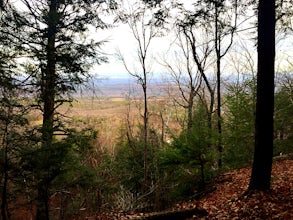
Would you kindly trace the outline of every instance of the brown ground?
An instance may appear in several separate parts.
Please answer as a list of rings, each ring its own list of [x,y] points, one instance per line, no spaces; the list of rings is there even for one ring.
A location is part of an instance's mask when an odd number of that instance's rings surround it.
[[[208,195],[197,203],[200,206],[207,210],[209,214],[207,219],[284,219],[293,219],[293,160],[281,160],[274,162],[272,172],[272,183],[270,192],[256,192],[248,196],[243,196],[243,195],[247,189],[249,181],[251,169],[249,168],[243,168],[239,170],[233,170],[223,175],[224,180],[216,185],[217,191]]]
[[[215,183],[216,190],[208,194],[198,201],[193,201],[177,204],[171,210],[189,209],[197,207],[201,209],[205,209],[208,213],[208,215],[204,217],[192,216],[194,217],[189,219],[235,219],[243,220],[256,219],[265,219],[263,220],[276,219],[289,220],[293,219],[293,159],[287,159],[285,160],[276,160],[273,165],[272,174],[272,180],[271,191],[267,192],[254,192],[253,194],[244,196],[248,186],[251,169],[248,167],[230,171],[221,175]],[[142,219],[147,214],[129,214],[129,215],[114,213],[108,215],[105,213],[90,219],[108,220],[113,219]]]

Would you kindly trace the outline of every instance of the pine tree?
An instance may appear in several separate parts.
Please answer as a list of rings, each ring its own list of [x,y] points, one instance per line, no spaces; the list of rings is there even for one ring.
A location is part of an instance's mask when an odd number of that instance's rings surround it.
[[[45,151],[55,144],[54,136],[56,132],[67,133],[61,123],[57,108],[65,102],[70,102],[72,99],[71,94],[75,91],[76,87],[88,79],[89,75],[89,69],[92,64],[106,61],[106,58],[99,53],[98,50],[102,43],[85,37],[89,27],[100,28],[106,28],[107,26],[99,17],[97,13],[101,4],[107,4],[96,1],[88,0],[83,1],[79,0],[64,1],[62,0],[49,0],[33,1],[21,0],[22,5],[21,10],[16,10],[12,5],[8,13],[5,25],[12,30],[5,32],[9,37],[11,45],[15,45],[25,58],[24,65],[27,88],[34,95],[36,108],[42,112],[42,125],[40,131],[41,138],[36,146]],[[49,219],[49,210],[48,205],[50,184],[53,180],[55,176],[38,176],[37,219]],[[46,164],[46,161],[41,161]]]
[[[9,186],[13,178],[12,172],[19,159],[16,155],[20,145],[25,142],[24,136],[25,126],[27,123],[25,116],[27,109],[23,104],[24,100],[24,95],[16,66],[16,60],[18,53],[7,41],[7,37],[6,32],[12,31],[8,28],[3,26],[6,12],[2,12],[4,16],[1,19],[0,23],[2,32],[0,32],[0,150],[1,188],[1,216],[3,220],[7,220],[9,215],[8,210],[9,194],[13,191],[7,186]]]

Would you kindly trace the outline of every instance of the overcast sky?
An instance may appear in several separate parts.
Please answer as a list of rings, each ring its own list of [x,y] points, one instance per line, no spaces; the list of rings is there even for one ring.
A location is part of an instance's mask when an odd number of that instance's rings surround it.
[[[117,54],[117,50],[120,50],[123,55],[126,56],[130,66],[135,65],[136,59],[137,42],[135,41],[130,29],[127,25],[121,23],[118,27],[111,29],[103,31],[98,38],[108,40],[102,48],[107,55],[109,59],[109,63],[98,65],[97,64],[93,70],[93,72],[101,76],[118,77],[128,77],[129,75],[125,69],[122,63],[115,54]],[[175,37],[170,34],[167,36],[154,38],[151,43],[149,53],[150,57],[154,57],[155,55],[159,55],[168,50]],[[157,63],[154,58],[152,68],[152,72],[159,73],[163,71],[162,67]]]
[[[112,78],[129,77],[129,75],[125,69],[122,63],[117,58],[114,54],[116,53],[118,48],[125,56],[132,57],[134,63],[135,62],[136,52],[136,48],[137,46],[131,33],[129,28],[125,25],[122,25],[116,28],[109,30],[104,33],[109,41],[103,47],[104,52],[108,53],[109,63],[96,66],[92,71],[100,76],[104,76]],[[285,40],[283,39],[279,40],[277,36],[276,53],[276,71],[280,71],[284,68],[288,67],[289,63],[293,64],[293,36],[287,36]],[[174,42],[175,37],[170,34],[169,36],[157,38],[153,40],[151,45],[150,54],[152,56],[158,55],[159,56],[165,53],[170,50],[170,44],[174,46]],[[162,66],[158,64],[155,58],[153,61],[152,72],[157,75],[153,77],[160,77],[160,74],[165,71]],[[250,49],[256,53],[257,48],[253,45]],[[254,42],[250,42],[252,46]]]
[[[122,78],[129,77],[129,75],[125,69],[121,61],[119,61],[116,55],[118,48],[124,56],[125,56],[130,67],[136,65],[137,65],[137,57],[136,53],[137,47],[137,43],[134,39],[133,35],[128,25],[124,24],[117,24],[117,26],[113,28],[105,30],[97,30],[97,32],[91,34],[93,38],[100,40],[106,40],[107,42],[102,46],[102,50],[109,59],[109,63],[99,65],[95,65],[92,71],[93,74],[97,74],[99,77],[118,78]],[[170,32],[167,36],[155,38],[152,40],[148,54],[149,56],[158,58],[163,56],[167,52],[170,50],[170,46],[172,43],[172,50],[174,50],[174,41],[175,37]],[[277,68],[288,64],[288,62],[293,62],[293,39],[292,35],[285,40],[277,41],[277,51],[276,64]],[[165,71],[162,66],[157,63],[155,59],[153,59],[152,64],[152,71],[155,75],[152,77],[161,77],[157,75]],[[256,52],[256,47],[252,45],[251,50]],[[245,25],[250,24],[251,26],[251,21],[248,21]],[[252,36],[248,36],[247,39],[254,37]],[[16,3],[20,2],[19,0],[15,0]],[[111,20],[111,18],[107,17],[105,18]],[[253,45],[255,43],[249,42]],[[233,41],[236,42],[237,38]]]

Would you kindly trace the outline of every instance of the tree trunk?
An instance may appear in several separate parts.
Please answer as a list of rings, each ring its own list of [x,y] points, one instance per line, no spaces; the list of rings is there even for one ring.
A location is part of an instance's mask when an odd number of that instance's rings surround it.
[[[193,112],[194,98],[195,94],[194,96],[194,91],[191,90],[188,98],[188,104],[187,108],[188,114],[187,129],[188,133],[189,133],[192,127],[193,121]]]
[[[215,4],[215,48],[217,61],[216,59],[216,68],[217,74],[216,72],[217,84],[217,118],[218,138],[217,144],[218,154],[218,168],[222,168],[222,153],[223,149],[222,144],[222,127],[221,108],[221,49],[221,38],[220,34],[218,17],[219,17],[218,6],[219,5]]]
[[[208,136],[209,142],[209,147],[212,147],[212,139],[211,141],[212,137],[213,129],[212,124],[214,104],[215,101],[214,92],[212,89],[210,92],[210,103],[208,113],[207,111],[208,127],[209,131],[208,134],[209,138]]]
[[[148,143],[147,145],[148,139],[148,111],[147,94],[147,82],[146,73],[144,70],[144,81],[142,87],[143,87],[144,99],[144,113],[143,117],[144,121],[144,190],[145,192],[148,188],[148,160],[147,162],[148,154]]]
[[[222,153],[223,149],[222,142],[222,126],[221,107],[221,70],[220,72],[221,64],[220,59],[221,59],[219,55],[220,52],[217,48],[217,122],[218,134],[218,138],[217,147],[219,155],[218,156],[218,168],[222,168]],[[217,39],[216,41],[218,41]]]
[[[55,19],[57,11],[57,5],[56,1],[51,1],[49,14],[48,15],[49,18],[47,36],[47,45],[46,49],[47,57],[47,64],[43,74],[43,81],[42,98],[44,103],[42,132],[42,136],[44,144],[50,145],[52,141],[53,135],[53,123],[54,119],[55,101],[55,97],[56,65],[56,51],[55,47],[56,33],[56,23]]]
[[[5,127],[3,136],[3,143],[2,143],[4,147],[4,162],[3,167],[4,177],[2,189],[1,202],[1,212],[2,220],[6,220],[8,219],[7,206],[7,202],[8,178],[8,142],[7,138],[8,132],[8,124],[9,116],[6,122],[5,123]],[[9,109],[8,112],[10,109],[9,107]],[[9,111],[8,114],[9,115]]]
[[[275,0],[260,0],[258,8],[258,62],[257,85],[256,117],[255,122],[255,147],[253,167],[250,181],[249,190],[266,190],[270,189],[270,183],[273,152],[273,124],[274,102],[274,68],[275,46]]]
[[[37,203],[38,201],[37,206],[36,220],[49,220],[49,198],[48,191],[48,187],[42,180],[41,184],[40,182],[38,188]]]
[[[48,20],[47,41],[46,53],[47,55],[47,62],[45,70],[44,68],[42,83],[43,83],[42,94],[42,101],[44,102],[43,111],[42,138],[43,144],[43,149],[52,146],[53,136],[54,122],[55,100],[56,74],[56,50],[55,46],[56,36],[56,24],[57,4],[57,0],[51,1],[48,16]],[[40,180],[38,188],[37,207],[37,219],[49,219],[49,212],[48,205],[49,201],[48,190],[46,187],[50,184],[42,181],[47,177],[43,177],[44,179]]]

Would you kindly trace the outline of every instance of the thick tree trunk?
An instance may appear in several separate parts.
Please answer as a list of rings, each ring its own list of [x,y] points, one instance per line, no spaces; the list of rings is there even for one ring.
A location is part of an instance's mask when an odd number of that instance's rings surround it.
[[[257,85],[256,117],[255,124],[255,148],[253,165],[249,188],[251,190],[266,190],[270,189],[270,184],[273,150],[273,123],[274,101],[274,68],[275,46],[275,0],[260,0],[258,8],[258,62]]]

